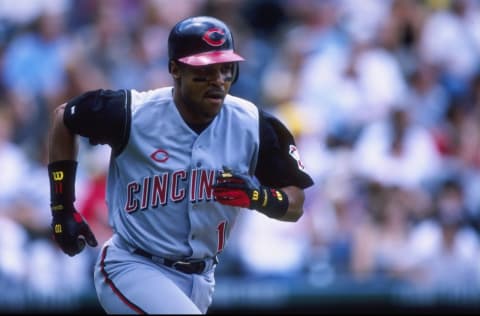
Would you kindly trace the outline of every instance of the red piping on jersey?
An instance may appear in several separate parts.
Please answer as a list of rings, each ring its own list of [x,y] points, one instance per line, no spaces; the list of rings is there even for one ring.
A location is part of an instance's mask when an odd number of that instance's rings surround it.
[[[147,313],[126,298],[115,285],[113,281],[108,277],[108,274],[105,269],[105,264],[104,260],[106,256],[108,246],[107,246],[103,249],[102,256],[100,265],[101,267],[101,271],[104,277],[104,281],[112,290],[115,295],[123,302],[133,310],[139,314],[147,314]]]

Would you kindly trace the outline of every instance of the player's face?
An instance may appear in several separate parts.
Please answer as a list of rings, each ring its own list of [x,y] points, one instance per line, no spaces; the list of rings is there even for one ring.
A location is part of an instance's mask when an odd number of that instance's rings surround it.
[[[175,101],[181,113],[188,122],[195,123],[206,123],[211,121],[219,112],[223,104],[224,99],[230,88],[232,83],[234,72],[234,63],[221,63],[204,66],[190,66],[182,64],[177,64],[179,69],[172,68],[172,73],[176,79],[175,92]],[[175,77],[176,73],[180,76]]]

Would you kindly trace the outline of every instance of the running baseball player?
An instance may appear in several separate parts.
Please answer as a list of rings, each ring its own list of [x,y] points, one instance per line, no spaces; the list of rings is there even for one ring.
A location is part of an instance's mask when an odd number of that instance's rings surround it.
[[[206,313],[211,305],[215,282],[214,275],[219,255],[224,249],[237,216],[246,209],[256,210],[275,220],[296,222],[303,214],[304,189],[314,184],[301,161],[292,135],[281,122],[246,100],[227,94],[238,75],[238,62],[245,60],[235,52],[231,30],[221,21],[213,17],[199,16],[182,20],[172,28],[168,38],[169,70],[174,82],[173,86],[142,92],[134,90],[98,90],[85,92],[56,108],[50,133],[48,170],[51,187],[52,228],[54,239],[66,254],[73,256],[82,251],[86,245],[97,247],[96,238],[81,214],[75,208],[75,180],[77,164],[78,136],[86,137],[91,144],[108,144],[112,149],[106,193],[110,221],[114,234],[102,247],[95,266],[94,282],[100,304],[107,313],[190,314]]]

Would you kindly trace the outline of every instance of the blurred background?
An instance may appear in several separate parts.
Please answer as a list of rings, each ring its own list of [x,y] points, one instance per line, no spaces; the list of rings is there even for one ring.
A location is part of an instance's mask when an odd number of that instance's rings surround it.
[[[74,258],[65,255],[51,242],[46,143],[52,108],[89,89],[152,89],[172,83],[167,68],[167,37],[170,29],[178,20],[191,15],[207,14],[223,19],[233,30],[237,51],[247,59],[240,66],[240,77],[230,93],[252,100],[261,108],[277,115],[294,133],[304,165],[317,184],[306,191],[305,216],[296,224],[277,222],[255,212],[244,212],[225,251],[220,256],[214,301],[209,313],[238,312],[306,312],[319,313],[415,310],[470,312],[480,309],[480,1],[474,0],[216,0],[47,0],[0,0],[0,313],[80,312],[101,313],[92,283],[92,266],[100,247],[88,249]],[[112,233],[107,225],[104,189],[109,150],[107,146],[91,146],[82,138],[77,179],[76,205],[86,218],[102,244]]]

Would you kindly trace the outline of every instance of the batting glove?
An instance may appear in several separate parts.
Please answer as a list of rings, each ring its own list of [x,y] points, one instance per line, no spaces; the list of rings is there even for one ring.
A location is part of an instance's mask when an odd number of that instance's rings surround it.
[[[48,165],[48,169],[50,182],[52,219],[51,225],[53,234],[53,238],[60,247],[64,253],[73,256],[79,253],[84,249],[86,244],[95,247],[98,245],[96,238],[83,217],[74,207],[73,203],[75,199],[74,187],[77,162],[68,160],[52,162]]]
[[[84,249],[86,244],[95,247],[99,244],[98,243],[94,235],[82,215],[74,209],[66,210],[65,209],[60,211],[52,211],[53,215],[51,224],[53,233],[53,238],[63,251],[70,256],[73,256],[79,253]]]
[[[234,173],[226,167],[216,176],[216,182],[213,186],[213,194],[216,200],[220,203],[226,205],[253,209],[263,213],[272,218],[280,218],[284,216],[288,209],[289,204],[288,197],[283,191],[265,186],[257,185],[251,176]]]

